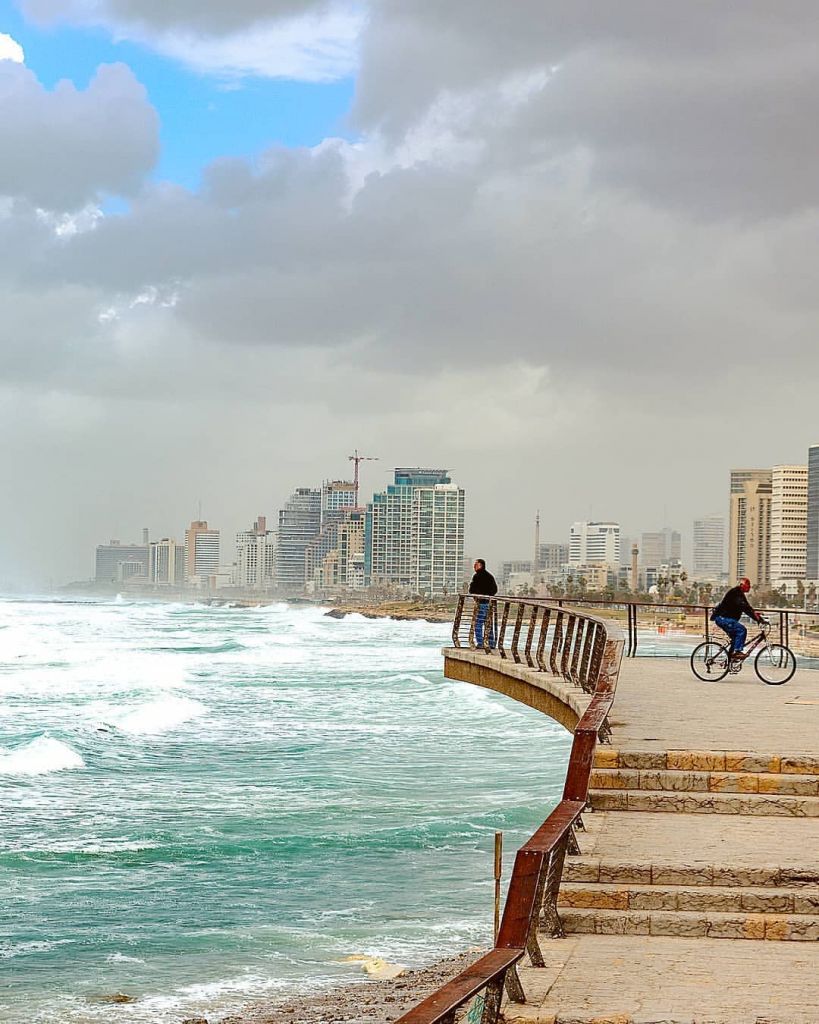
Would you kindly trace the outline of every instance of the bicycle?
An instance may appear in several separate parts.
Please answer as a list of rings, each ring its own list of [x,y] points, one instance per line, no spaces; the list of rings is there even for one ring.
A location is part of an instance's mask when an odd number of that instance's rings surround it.
[[[764,619],[760,621],[760,632],[746,642],[743,648],[744,659],[731,658],[729,644],[708,639],[696,647],[690,658],[691,667],[696,677],[705,682],[721,681],[727,674],[738,674],[746,660],[755,649],[760,648],[754,659],[754,669],[759,679],[769,685],[782,685],[791,679],[796,669],[796,659],[794,653],[785,645],[767,642],[771,623]]]

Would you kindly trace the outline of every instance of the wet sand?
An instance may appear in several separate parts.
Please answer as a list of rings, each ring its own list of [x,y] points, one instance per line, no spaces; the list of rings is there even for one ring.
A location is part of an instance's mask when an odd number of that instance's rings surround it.
[[[366,980],[321,994],[285,999],[276,1002],[250,1006],[240,1014],[210,1021],[210,1024],[390,1024],[441,985],[478,959],[487,950],[471,950],[467,953],[440,961],[428,967],[407,972],[392,980]],[[191,1018],[198,1024],[205,1024],[205,1018]]]

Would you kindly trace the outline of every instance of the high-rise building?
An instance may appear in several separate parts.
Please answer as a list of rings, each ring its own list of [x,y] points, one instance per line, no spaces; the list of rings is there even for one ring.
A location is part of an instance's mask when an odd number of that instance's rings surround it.
[[[95,582],[100,583],[118,583],[135,576],[148,576],[148,545],[122,544],[117,540],[111,540],[108,545],[97,545],[95,563]]]
[[[769,558],[770,544],[770,526],[772,483],[772,469],[739,469],[731,471],[730,480],[729,574],[732,582],[746,575],[755,586],[766,585],[770,582]]]
[[[321,526],[321,513],[322,493],[319,489],[305,488],[297,488],[279,512],[278,525],[278,540],[276,560],[276,581],[279,588],[290,590],[302,590],[305,585],[305,552],[309,544],[319,533]]]
[[[540,543],[539,570],[547,580],[552,580],[557,578],[563,566],[569,562],[569,543],[552,543]]]
[[[236,582],[238,586],[256,590],[265,590],[273,585],[275,574],[276,540],[274,531],[267,529],[266,517],[259,516],[250,530],[238,532],[236,536]]]
[[[588,565],[603,565],[620,566],[620,524],[612,522],[596,522],[578,521],[571,525],[568,563],[573,566]]]
[[[343,588],[352,589],[362,589],[365,584],[364,550],[365,528],[365,510],[358,508],[347,510],[344,521],[339,525],[338,544],[338,585]]]
[[[681,534],[677,531],[665,526],[661,531],[642,533],[639,547],[640,563],[645,568],[656,568],[662,565],[679,563],[681,559]]]
[[[696,580],[716,580],[725,572],[725,520],[722,515],[710,514],[694,521],[693,528],[692,574]]]
[[[779,465],[772,468],[772,486],[770,520],[770,580],[806,579],[806,555],[808,499],[808,467],[803,465]]]
[[[339,542],[339,527],[354,507],[356,493],[354,483],[345,481],[326,481],[321,488],[321,523],[319,531],[310,541],[305,549],[305,585],[326,589],[338,586],[339,568],[337,553]]]
[[[374,497],[367,507],[365,529],[365,577],[368,585],[389,585],[405,591],[433,596],[457,592],[460,585],[463,559],[465,492],[451,482],[448,471],[418,468],[396,468],[393,484]]]
[[[169,585],[181,586],[185,581],[185,564],[186,548],[170,537],[149,543],[148,551],[149,555],[148,578],[151,583],[159,585]]]
[[[529,574],[533,574],[533,564],[531,560],[509,560],[501,563],[500,571],[498,581],[501,593],[506,593],[511,576],[524,573]]]
[[[207,521],[192,521],[189,528],[185,532],[185,578],[190,583],[195,584],[205,580],[209,577],[219,573],[220,563],[220,534],[218,530],[208,527]]]
[[[819,580],[819,445],[811,445],[808,451],[808,496],[807,519],[806,555],[806,578],[813,581]]]
[[[341,519],[345,510],[355,507],[355,483],[344,481],[327,481],[322,485],[321,498],[321,519],[322,525],[332,519]]]

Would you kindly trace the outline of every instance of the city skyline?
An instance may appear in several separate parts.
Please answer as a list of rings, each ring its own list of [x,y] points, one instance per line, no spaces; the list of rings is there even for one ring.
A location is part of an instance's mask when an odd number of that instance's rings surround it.
[[[631,536],[667,525],[687,532],[693,519],[723,507],[724,476],[732,466],[800,463],[815,436],[813,383],[819,370],[811,270],[816,251],[815,155],[809,146],[819,100],[802,48],[819,27],[819,12],[803,4],[793,21],[757,4],[736,30],[736,11],[711,4],[696,31],[677,13],[626,0],[612,17],[596,17],[587,6],[547,0],[502,11],[497,4],[395,5],[363,0],[355,15],[326,19],[326,7],[304,0],[274,11],[241,4],[217,17],[208,5],[149,10],[138,22],[128,4],[0,0],[0,103],[7,160],[0,181],[0,293],[4,314],[0,341],[0,581],[34,587],[88,576],[88,552],[106,535],[135,540],[146,523],[161,536],[202,515],[232,536],[260,513],[273,514],[299,480],[321,480],[346,444],[395,464],[450,465],[471,498],[467,545],[490,560],[532,555],[531,521],[540,507],[543,537],[562,538],[566,522],[612,518]],[[388,482],[378,462],[361,467],[370,494]],[[420,74],[418,52],[432,55]]]

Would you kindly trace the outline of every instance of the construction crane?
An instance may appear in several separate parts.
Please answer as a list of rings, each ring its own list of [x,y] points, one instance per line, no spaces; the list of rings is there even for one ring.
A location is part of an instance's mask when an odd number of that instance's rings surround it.
[[[353,454],[348,457],[348,461],[353,461],[355,465],[354,476],[355,504],[359,508],[359,466],[362,461],[378,461],[378,457],[361,456],[356,448]]]

